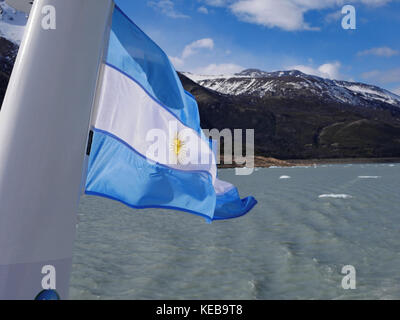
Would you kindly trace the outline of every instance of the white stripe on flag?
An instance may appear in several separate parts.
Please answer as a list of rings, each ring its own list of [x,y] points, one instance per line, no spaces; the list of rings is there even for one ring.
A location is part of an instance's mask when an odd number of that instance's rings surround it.
[[[101,90],[97,114],[94,125],[95,128],[109,133],[123,141],[144,157],[167,166],[173,169],[188,171],[208,171],[215,182],[216,176],[216,164],[215,157],[208,143],[202,139],[197,132],[181,123],[176,117],[148,94],[140,85],[130,78],[112,67],[105,65],[103,82]],[[151,138],[148,134],[156,129],[166,135],[162,145],[167,152],[151,153],[157,140]],[[174,142],[177,137],[186,143],[182,147],[183,151],[189,150],[189,159],[173,159]]]

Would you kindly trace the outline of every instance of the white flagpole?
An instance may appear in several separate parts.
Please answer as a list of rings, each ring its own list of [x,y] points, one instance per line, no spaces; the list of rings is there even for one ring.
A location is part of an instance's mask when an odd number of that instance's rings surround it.
[[[76,215],[80,194],[80,189],[91,114],[102,57],[108,35],[113,7],[113,0],[35,0],[30,15],[27,26],[0,114],[0,299],[33,299],[41,290],[55,287],[62,300],[68,298],[68,290],[76,222]],[[55,8],[56,20],[51,22],[52,8]]]

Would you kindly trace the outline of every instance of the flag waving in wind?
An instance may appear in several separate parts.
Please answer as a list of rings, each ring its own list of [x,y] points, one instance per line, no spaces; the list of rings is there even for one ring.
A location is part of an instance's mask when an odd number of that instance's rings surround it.
[[[241,200],[237,189],[231,184],[221,181],[217,177],[216,158],[209,141],[201,131],[198,107],[196,101],[192,95],[184,90],[178,77],[166,54],[146,35],[116,6],[114,12],[110,40],[93,119],[93,137],[85,193],[114,199],[134,208],[164,208],[184,211],[202,216],[211,221],[239,217],[251,210],[257,202],[252,196]]]

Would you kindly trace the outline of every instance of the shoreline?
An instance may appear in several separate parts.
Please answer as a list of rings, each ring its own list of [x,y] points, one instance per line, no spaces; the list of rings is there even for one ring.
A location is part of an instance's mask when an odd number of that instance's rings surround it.
[[[289,160],[285,160],[285,162],[297,165],[301,165],[305,164],[309,165],[318,164],[369,164],[375,163],[377,164],[396,163],[400,163],[400,158],[339,158],[335,159],[301,159]]]
[[[321,159],[295,159],[283,160],[267,157],[255,156],[255,168],[285,167],[308,166],[318,165],[337,164],[387,164],[400,163],[400,158],[393,157],[389,158],[343,158]],[[239,165],[235,163],[233,164],[219,164],[217,168],[240,168],[244,165]]]

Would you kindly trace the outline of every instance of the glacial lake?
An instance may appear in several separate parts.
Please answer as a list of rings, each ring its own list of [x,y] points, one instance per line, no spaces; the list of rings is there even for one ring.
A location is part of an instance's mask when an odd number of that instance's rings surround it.
[[[134,210],[112,200],[86,196],[81,199],[73,261],[70,295],[70,299],[400,299],[400,164],[359,164],[355,165],[326,165],[306,167],[257,169],[251,176],[236,176],[233,169],[219,170],[220,178],[237,185],[242,196],[254,195],[259,203],[249,214],[238,219],[207,224],[204,219],[187,213],[156,209]],[[356,269],[356,290],[343,290],[342,285],[342,267],[350,264]]]

